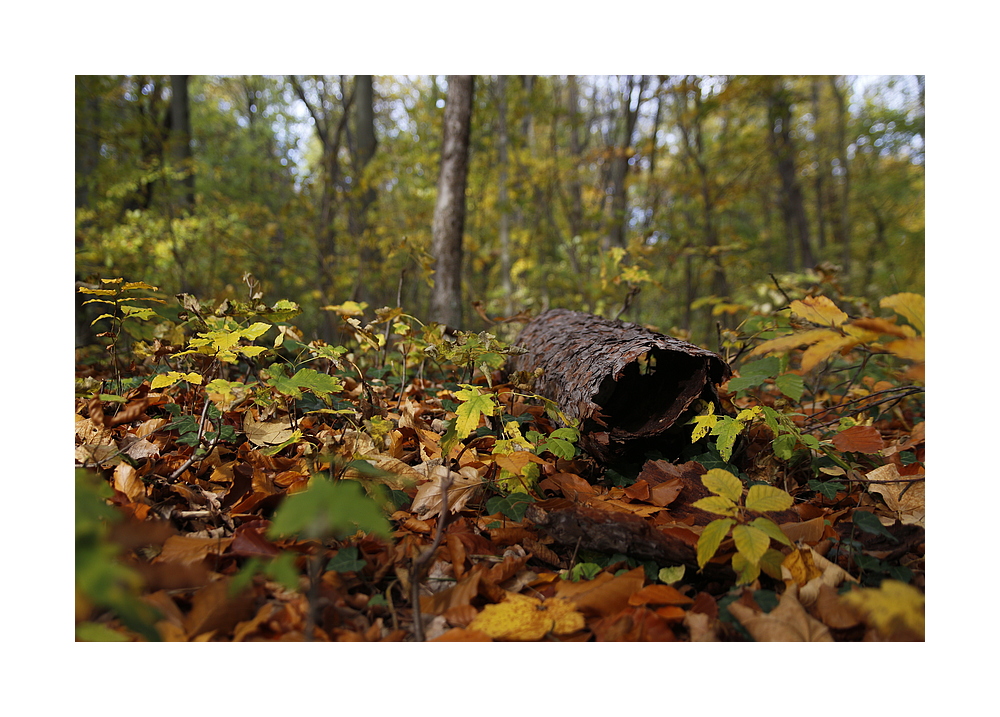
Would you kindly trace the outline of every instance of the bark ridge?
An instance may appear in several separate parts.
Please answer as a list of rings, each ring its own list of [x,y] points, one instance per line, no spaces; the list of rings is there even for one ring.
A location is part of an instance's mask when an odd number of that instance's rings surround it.
[[[622,457],[629,448],[648,444],[651,439],[667,438],[672,427],[682,425],[696,406],[697,398],[720,405],[716,386],[732,376],[729,365],[717,354],[676,338],[654,332],[636,324],[563,309],[553,309],[540,314],[522,330],[515,343],[529,352],[509,360],[508,373],[543,371],[535,383],[535,391],[556,402],[565,415],[581,420],[581,447],[603,463]]]

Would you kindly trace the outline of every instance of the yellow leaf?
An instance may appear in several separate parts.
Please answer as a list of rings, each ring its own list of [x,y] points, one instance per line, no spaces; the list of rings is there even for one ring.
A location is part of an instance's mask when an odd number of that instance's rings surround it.
[[[828,298],[824,296],[806,297],[800,301],[793,301],[790,306],[792,313],[815,324],[829,326],[841,326],[848,318],[847,314],[842,311]]]
[[[570,601],[555,597],[543,601],[532,597],[508,592],[503,602],[486,606],[468,626],[469,630],[478,630],[495,639],[522,640],[539,640],[548,634],[563,635],[572,633],[584,628],[585,621],[583,616]]]
[[[738,502],[742,495],[743,489],[743,485],[741,481],[730,472],[723,469],[716,468],[709,471],[701,477],[701,481],[707,489],[718,496],[726,498],[733,503]]]
[[[814,329],[780,337],[766,341],[756,347],[750,352],[749,356],[753,356],[768,353],[780,353],[804,345],[810,345],[830,337],[841,337],[840,333],[825,329]]]
[[[751,526],[739,525],[733,528],[732,536],[737,549],[746,559],[750,563],[757,565],[770,545],[770,537],[762,531]]]
[[[885,346],[889,351],[904,359],[918,361],[923,361],[925,358],[925,341],[923,336],[919,337],[902,339],[890,342]]]
[[[721,496],[710,496],[694,502],[692,506],[711,513],[727,516],[731,516],[736,514],[737,508],[736,504],[728,498]]]
[[[830,336],[816,343],[804,352],[800,369],[805,373],[809,371],[832,354],[854,346],[861,342],[857,338],[850,336],[843,336],[830,332]]]
[[[923,296],[915,293],[899,293],[882,299],[879,305],[883,308],[890,308],[905,319],[922,335],[925,330],[925,300]]]
[[[886,578],[878,589],[870,588],[859,589],[842,596],[841,600],[864,616],[868,624],[875,628],[883,638],[901,640],[924,640],[925,632],[925,599],[923,593],[908,584]]]
[[[793,499],[787,492],[771,486],[763,485],[754,485],[749,488],[745,505],[747,509],[757,512],[776,512],[789,509],[793,504]]]

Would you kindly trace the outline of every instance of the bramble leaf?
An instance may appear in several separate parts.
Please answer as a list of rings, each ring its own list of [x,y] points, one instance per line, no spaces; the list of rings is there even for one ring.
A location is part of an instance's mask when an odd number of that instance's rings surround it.
[[[749,525],[736,525],[731,532],[737,549],[750,563],[758,564],[770,545],[770,537],[763,531]]]
[[[745,505],[747,509],[757,512],[776,512],[789,509],[794,503],[793,499],[787,492],[771,486],[763,485],[754,485],[749,488]]]
[[[731,503],[737,503],[742,496],[743,488],[742,482],[730,472],[720,469],[712,469],[702,476],[701,481],[707,489],[718,496],[726,497]]]
[[[697,545],[697,559],[699,568],[703,568],[707,563],[715,554],[728,532],[730,527],[735,524],[735,520],[728,518],[721,518],[713,521],[705,526],[699,539]]]
[[[723,496],[710,496],[695,501],[691,506],[716,514],[729,516],[737,514],[737,506],[734,502]]]
[[[771,538],[785,545],[791,546],[792,542],[783,532],[779,526],[769,519],[763,517],[759,517],[750,522],[750,525],[766,534]]]

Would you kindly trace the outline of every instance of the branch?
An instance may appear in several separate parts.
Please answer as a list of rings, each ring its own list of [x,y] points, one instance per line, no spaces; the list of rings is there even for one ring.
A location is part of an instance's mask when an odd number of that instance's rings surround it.
[[[423,642],[424,638],[419,596],[419,585],[428,564],[440,546],[443,537],[444,527],[447,522],[449,513],[448,498],[448,491],[452,482],[450,470],[447,478],[443,479],[441,487],[442,503],[440,516],[437,523],[435,538],[430,546],[413,561],[411,577],[411,600],[414,618],[414,630],[416,641]]]

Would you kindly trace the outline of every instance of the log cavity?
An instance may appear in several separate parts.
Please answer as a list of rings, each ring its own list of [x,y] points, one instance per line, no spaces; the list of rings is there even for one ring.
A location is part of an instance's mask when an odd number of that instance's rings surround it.
[[[622,456],[629,447],[665,435],[673,425],[681,424],[698,397],[719,405],[716,387],[731,375],[731,369],[718,355],[678,339],[651,331],[635,324],[609,320],[590,314],[556,309],[542,313],[524,328],[515,343],[527,350],[526,354],[513,357],[507,367],[508,373],[542,371],[534,390],[555,402],[566,415],[580,420],[583,436],[580,445],[598,459],[608,461]]]

